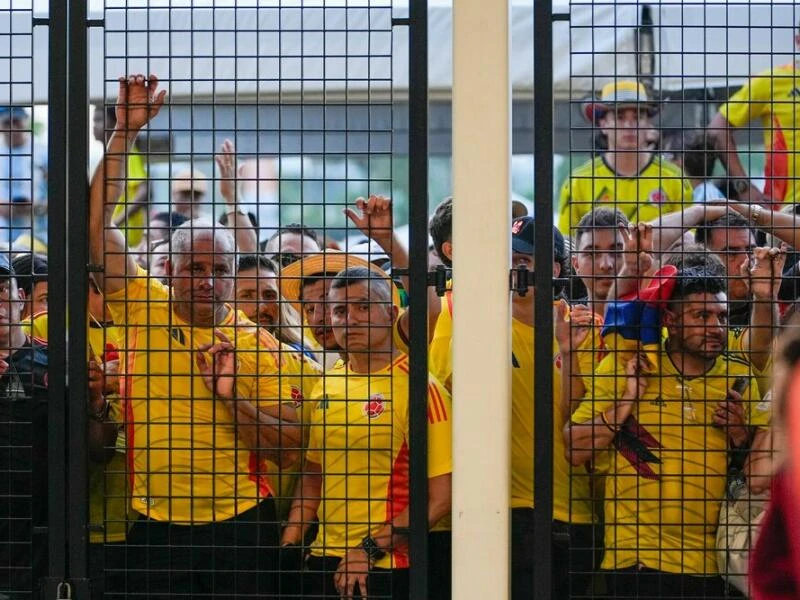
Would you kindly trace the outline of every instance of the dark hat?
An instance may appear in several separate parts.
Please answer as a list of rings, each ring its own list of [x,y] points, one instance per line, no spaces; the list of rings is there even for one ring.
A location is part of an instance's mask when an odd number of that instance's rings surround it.
[[[25,108],[21,106],[0,106],[0,120],[13,119],[27,119],[29,115]]]
[[[10,262],[9,255],[5,252],[0,252],[0,277],[4,275],[14,276],[14,271]]]
[[[535,221],[533,217],[525,216],[512,221],[512,250],[519,253],[533,255],[535,250],[534,235],[535,237],[534,228]],[[555,227],[553,227],[553,235],[554,257],[556,261],[561,261],[566,257],[565,242],[564,238],[560,231]]]

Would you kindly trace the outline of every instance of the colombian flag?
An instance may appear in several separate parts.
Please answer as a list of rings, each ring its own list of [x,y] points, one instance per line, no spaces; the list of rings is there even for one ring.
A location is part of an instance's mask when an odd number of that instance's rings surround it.
[[[644,353],[650,366],[654,368],[658,363],[657,355],[660,351],[662,335],[662,313],[672,295],[676,282],[677,268],[670,265],[658,270],[646,286],[608,305],[602,335],[605,345],[613,352],[624,353],[616,359],[623,365],[638,352]],[[660,479],[651,466],[660,463],[660,459],[650,450],[661,448],[660,442],[631,415],[624,422],[614,437],[613,445],[622,456],[631,463],[641,477],[656,480]]]

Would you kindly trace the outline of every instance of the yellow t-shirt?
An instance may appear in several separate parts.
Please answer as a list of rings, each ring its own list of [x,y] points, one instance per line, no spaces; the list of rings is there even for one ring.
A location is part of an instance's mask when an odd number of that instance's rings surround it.
[[[681,376],[664,350],[656,354],[658,361],[654,375],[647,375],[648,385],[642,399],[636,403],[633,413],[639,424],[652,435],[656,443],[648,443],[648,449],[660,462],[643,463],[653,471],[652,477],[644,477],[618,450],[612,453],[605,488],[605,551],[602,569],[620,569],[640,564],[660,571],[698,575],[717,575],[716,536],[720,503],[724,499],[728,458],[728,440],[724,429],[713,426],[713,416],[718,403],[724,401],[737,376],[752,377],[749,364],[727,355],[720,356],[705,376],[689,379]],[[626,385],[624,353],[611,353],[596,369],[589,395],[572,416],[573,423],[585,423],[610,408],[622,395]],[[761,401],[753,379],[743,396],[747,423],[765,427],[770,421],[770,405]]]
[[[535,369],[534,354],[535,332],[534,328],[516,319],[512,319],[512,420],[511,443],[511,508],[534,508],[534,411]],[[567,418],[561,407],[561,365],[558,347],[554,339],[553,360],[553,518],[564,522],[579,523],[592,523],[594,519],[590,489],[590,476],[584,467],[572,467],[566,458],[562,430]]]
[[[303,428],[303,447],[307,445],[307,430],[314,404],[309,398],[322,377],[323,370],[320,365],[295,349],[281,343],[279,378],[289,387],[292,400]],[[286,519],[291,506],[296,482],[302,466],[299,462],[283,468],[267,460],[271,475],[270,480],[273,488],[279,520]]]
[[[214,327],[193,327],[180,319],[171,309],[169,288],[140,268],[137,275],[127,280],[126,287],[106,297],[114,322],[125,329],[124,366],[122,383],[133,509],[153,519],[181,524],[201,524],[229,519],[257,505],[261,498],[272,495],[264,461],[248,448],[238,434],[231,413],[206,387],[196,368],[196,347],[215,342]],[[238,364],[237,396],[261,407],[274,405],[290,398],[289,387],[276,376],[279,371],[278,342],[272,338],[272,348],[266,348],[264,335],[256,336],[254,325],[231,308],[224,322],[217,326],[235,345]]]
[[[779,202],[795,203],[799,201],[797,178],[800,173],[800,135],[797,130],[800,126],[800,107],[797,102],[797,96],[800,92],[800,81],[794,62],[767,70],[754,77],[731,97],[720,109],[720,113],[735,127],[742,127],[759,118],[764,128],[764,141],[766,153],[765,173],[765,194]]]
[[[358,546],[365,536],[376,533],[408,506],[409,482],[408,477],[409,441],[408,357],[401,354],[389,367],[371,374],[357,374],[346,368],[328,371],[311,398],[316,401],[312,417],[307,460],[320,465],[323,473],[322,499],[318,512],[320,531],[310,550],[316,556],[344,556],[349,549]],[[449,393],[432,378],[428,387],[428,476],[432,478],[452,472],[451,437],[451,409]],[[378,567],[403,568],[409,565],[408,548],[396,548],[376,563]]]
[[[571,235],[581,218],[600,204],[619,209],[633,222],[651,221],[661,215],[682,210],[684,202],[692,203],[692,187],[684,177],[679,167],[670,162],[654,156],[646,167],[635,177],[618,176],[601,155],[594,159],[576,168],[562,186],[560,197],[560,213],[558,227],[566,235]]]
[[[143,157],[139,152],[133,150],[128,154],[125,191],[120,195],[111,220],[115,220],[124,214],[128,202],[132,202],[135,197],[137,189],[146,180],[148,176]],[[137,247],[141,240],[144,228],[147,223],[148,208],[145,206],[127,219],[120,227],[126,237],[128,247]]]

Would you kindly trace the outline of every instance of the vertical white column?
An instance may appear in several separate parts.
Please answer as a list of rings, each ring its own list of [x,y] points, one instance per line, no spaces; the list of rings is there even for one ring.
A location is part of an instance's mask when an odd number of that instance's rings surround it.
[[[454,275],[453,378],[454,417],[453,445],[454,461],[453,494],[453,599],[464,600],[479,598],[508,599],[509,587],[510,384],[510,312],[508,282],[510,263],[511,92],[509,66],[510,42],[510,9],[508,0],[458,0],[453,3],[453,223]]]

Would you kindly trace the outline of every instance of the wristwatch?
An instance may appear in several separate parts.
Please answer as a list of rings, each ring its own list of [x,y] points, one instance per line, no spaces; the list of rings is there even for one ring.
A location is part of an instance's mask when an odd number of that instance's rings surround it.
[[[372,536],[367,536],[363,538],[360,546],[367,555],[371,563],[375,563],[386,555],[385,551],[381,550],[376,540]]]

